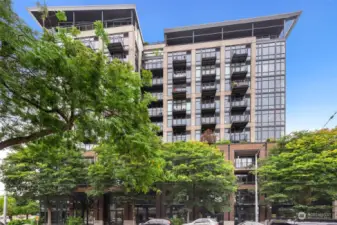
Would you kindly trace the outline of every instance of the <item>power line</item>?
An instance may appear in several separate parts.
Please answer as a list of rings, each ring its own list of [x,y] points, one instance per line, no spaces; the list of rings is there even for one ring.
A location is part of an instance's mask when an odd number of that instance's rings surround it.
[[[337,110],[328,120],[324,125],[323,128],[325,128],[328,123],[332,120],[337,113]]]

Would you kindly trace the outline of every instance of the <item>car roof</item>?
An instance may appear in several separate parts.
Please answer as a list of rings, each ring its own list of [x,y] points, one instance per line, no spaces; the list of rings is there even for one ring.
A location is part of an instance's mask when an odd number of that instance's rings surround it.
[[[170,224],[170,221],[165,219],[151,219],[148,221],[144,223],[146,224]]]

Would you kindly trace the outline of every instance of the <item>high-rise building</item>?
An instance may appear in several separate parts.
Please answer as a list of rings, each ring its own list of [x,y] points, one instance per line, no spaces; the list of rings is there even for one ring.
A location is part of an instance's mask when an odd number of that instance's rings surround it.
[[[95,49],[101,49],[103,45],[95,36],[93,23],[98,20],[102,21],[110,41],[108,47],[104,49],[105,53],[110,59],[115,58],[130,62],[138,72],[142,68],[151,70],[153,74],[153,86],[147,89],[158,100],[151,103],[149,107],[149,114],[152,121],[160,127],[160,134],[165,142],[170,142],[190,140],[199,140],[204,130],[211,129],[216,136],[218,140],[229,140],[233,143],[238,142],[260,142],[269,139],[277,139],[285,134],[285,110],[286,40],[302,12],[297,12],[254,18],[174,28],[164,30],[164,42],[148,44],[143,40],[135,5],[104,5],[98,6],[49,7],[50,12],[45,24],[46,29],[53,29],[57,26],[76,26],[81,32],[78,38],[89,47]],[[30,12],[40,25],[43,23],[38,8],[29,8]],[[59,23],[54,15],[58,11],[65,11],[68,21]]]

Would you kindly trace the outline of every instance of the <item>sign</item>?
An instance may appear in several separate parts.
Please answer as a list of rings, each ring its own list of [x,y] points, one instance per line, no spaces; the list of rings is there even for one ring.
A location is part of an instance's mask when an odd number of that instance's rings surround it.
[[[297,215],[298,219],[300,220],[304,220],[306,217],[306,213],[302,212],[299,212]]]

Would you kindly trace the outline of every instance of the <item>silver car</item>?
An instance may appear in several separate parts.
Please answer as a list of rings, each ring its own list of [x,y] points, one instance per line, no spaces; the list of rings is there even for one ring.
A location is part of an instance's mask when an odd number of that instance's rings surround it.
[[[209,218],[201,218],[199,219],[198,219],[190,223],[184,224],[182,225],[219,225],[219,224],[216,220]]]

